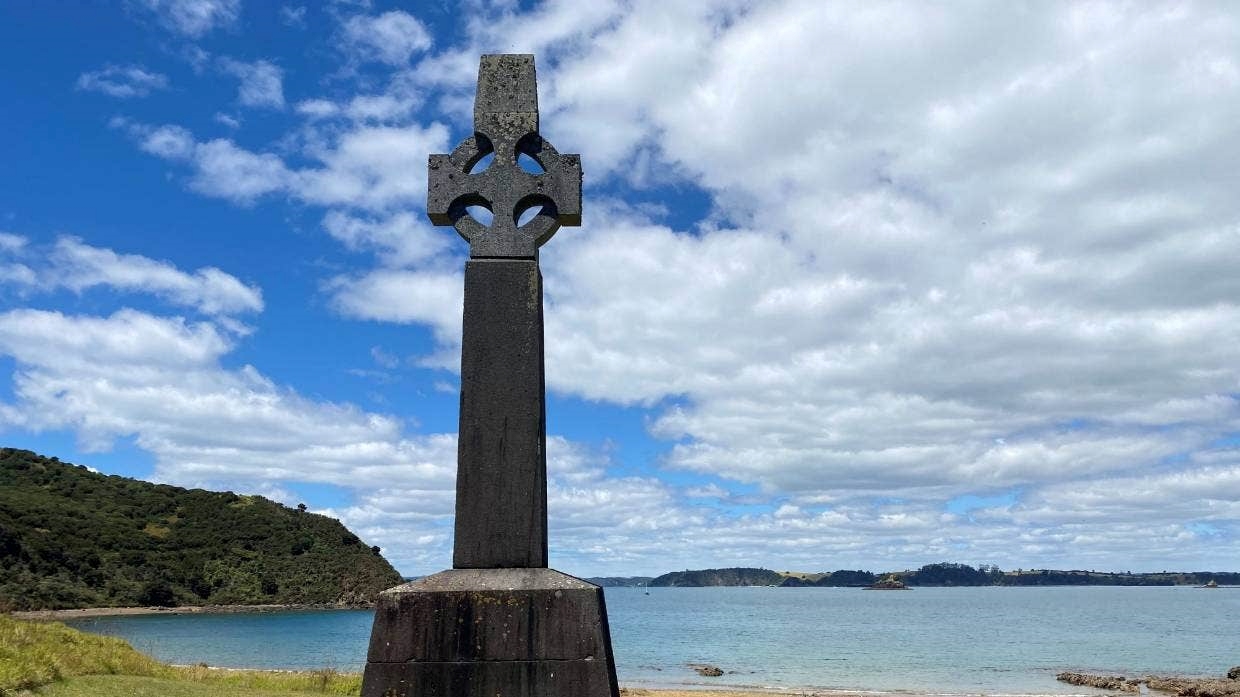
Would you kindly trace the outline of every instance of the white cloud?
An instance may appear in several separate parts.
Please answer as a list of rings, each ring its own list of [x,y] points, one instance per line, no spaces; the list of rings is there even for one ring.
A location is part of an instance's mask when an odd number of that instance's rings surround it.
[[[231,129],[236,130],[242,125],[241,119],[235,116],[220,112],[217,112],[213,117],[215,121]]]
[[[413,54],[430,48],[432,39],[425,26],[414,16],[399,10],[392,10],[377,16],[354,15],[345,20],[342,27],[343,48],[350,56],[362,61],[373,61],[399,66],[406,64]]]
[[[119,254],[110,249],[91,246],[74,237],[60,237],[49,250],[40,254],[42,262],[37,271],[24,265],[15,265],[2,278],[8,282],[49,290],[64,288],[80,293],[100,286],[123,292],[152,294],[176,305],[193,308],[210,315],[224,315],[260,311],[264,308],[260,288],[246,285],[235,277],[214,267],[205,267],[188,274],[169,263],[134,254]]]
[[[384,218],[375,218],[352,216],[341,211],[331,211],[324,217],[323,226],[332,237],[342,242],[348,249],[377,251],[387,266],[405,266],[427,261],[448,251],[455,242],[454,233],[445,233],[434,228],[422,217],[406,212],[395,213]]]
[[[19,252],[25,248],[27,241],[25,237],[11,233],[0,231],[0,252],[11,253]]]
[[[77,89],[100,92],[116,98],[145,97],[153,91],[167,88],[168,80],[165,75],[149,71],[138,65],[119,66],[115,65],[107,65],[103,69],[84,73],[77,80]]]
[[[193,151],[193,160],[196,170],[190,182],[192,188],[206,195],[230,199],[240,203],[249,203],[264,195],[286,189],[293,176],[278,156],[270,153],[255,153],[236,146],[232,141],[225,139],[216,139],[208,142],[195,144]]]
[[[329,100],[321,99],[313,99],[300,102],[296,106],[296,111],[300,114],[312,118],[324,118],[336,115],[339,111],[339,107],[334,103]]]
[[[29,266],[19,263],[5,263],[0,265],[0,279],[9,284],[21,286],[31,286],[37,283],[37,274]]]
[[[388,94],[381,95],[365,95],[354,97],[344,109],[344,113],[354,120],[387,122],[403,120],[409,116],[412,110],[417,104],[415,100],[407,98],[402,98]]]
[[[155,14],[161,23],[168,29],[192,38],[200,37],[218,27],[226,27],[235,23],[240,14],[242,0],[131,0],[134,4]]]
[[[405,127],[363,127],[346,133],[331,147],[314,149],[310,154],[324,165],[320,168],[309,168],[299,171],[295,194],[304,200],[322,205],[348,205],[367,209],[380,210],[399,203],[424,205],[426,190],[426,161],[428,153],[444,151],[447,145],[447,130],[441,124],[433,124],[424,128],[416,125]]]
[[[408,119],[419,102],[416,97],[403,91],[399,93],[391,93],[355,96],[347,102],[340,104],[324,99],[313,99],[300,102],[296,108],[299,113],[313,120],[337,117],[343,117],[359,122],[402,123]]]
[[[221,70],[239,79],[238,100],[242,105],[261,108],[284,109],[285,99],[283,93],[283,69],[270,62],[263,60],[248,63],[226,58],[220,61]]]
[[[395,206],[424,202],[426,182],[425,162],[428,153],[444,151],[448,131],[441,125],[396,127],[386,126],[361,127],[343,134],[333,143],[316,143],[308,147],[305,154],[320,165],[295,169],[288,167],[280,156],[269,152],[258,153],[245,149],[225,138],[198,143],[188,131],[178,126],[153,127],[120,120],[116,125],[127,130],[144,151],[166,159],[186,162],[194,168],[190,187],[203,194],[248,204],[265,195],[280,192],[309,203],[328,206],[343,205],[381,212]]]
[[[286,5],[280,7],[280,13],[281,21],[288,26],[304,28],[306,24],[307,7],[303,6],[297,6],[295,7]]]
[[[1217,100],[1219,89],[1234,95],[1236,22],[1207,9],[1169,13],[1132,9],[1108,24],[1074,12],[963,18],[938,7],[877,7],[858,13],[812,2],[777,2],[740,13],[732,2],[673,5],[645,1],[629,8],[545,6],[535,13],[473,24],[472,53],[503,36],[520,37],[517,50],[541,49],[545,134],[563,150],[582,150],[588,173],[692,180],[708,192],[722,217],[687,235],[621,210],[587,211],[587,228],[563,231],[546,249],[549,386],[585,397],[651,405],[673,396],[684,402],[654,420],[655,434],[684,441],[671,452],[669,464],[797,492],[929,487],[943,495],[973,486],[1027,484],[1151,466],[1227,433],[1236,414],[1238,278],[1223,265],[1240,254],[1235,201],[1221,176],[1203,182],[1190,163],[1216,173],[1237,153],[1229,132],[1239,100]],[[444,70],[450,90],[472,89],[466,76]],[[400,319],[376,295],[368,313]],[[437,66],[454,62],[456,51],[428,59]],[[1095,423],[1066,432],[1063,425],[1081,418]],[[1176,35],[1174,46],[1149,44],[1159,36]],[[1149,70],[1130,72],[1136,55]]]
[[[455,366],[459,364],[459,353],[450,347],[459,346],[461,309],[463,305],[462,276],[458,270],[428,271],[412,271],[397,269],[378,269],[358,277],[338,277],[327,286],[333,295],[333,302],[340,312],[358,319],[427,324],[433,328],[438,342],[446,348],[432,360],[436,365]]]
[[[542,252],[546,299],[548,386],[564,395],[647,408],[649,431],[668,445],[659,465],[706,475],[707,484],[678,491],[653,478],[614,476],[589,453],[553,473],[553,548],[591,572],[658,558],[657,568],[764,563],[789,568],[915,564],[946,559],[1087,567],[1101,557],[1156,565],[1235,557],[1237,534],[1220,541],[1194,537],[1192,520],[1235,532],[1235,454],[1217,445],[1240,431],[1240,278],[1232,268],[1240,253],[1233,175],[1240,118],[1240,23],[1228,12],[1205,6],[1046,6],[1020,13],[970,13],[942,5],[876,5],[860,11],[817,2],[583,3],[563,0],[526,12],[481,8],[466,24],[466,41],[404,68],[431,44],[418,20],[400,12],[345,20],[341,30],[353,89],[298,103],[299,129],[264,152],[226,140],[200,142],[180,127],[129,127],[144,150],[189,166],[191,188],[245,204],[270,193],[328,209],[322,227],[349,249],[375,253],[377,268],[341,273],[325,285],[335,309],[354,319],[427,324],[438,344],[422,364],[454,368],[460,339],[460,242],[421,221],[426,154],[450,149],[446,126],[408,123],[423,102],[467,131],[479,51],[537,52],[544,134],[562,151],[583,153],[587,178],[585,227],[563,230]],[[369,491],[345,514],[411,559],[429,560],[398,539],[419,539],[442,551],[450,498],[439,488]],[[957,516],[943,509],[952,496],[998,493],[1018,501]],[[360,61],[395,66],[392,76],[357,78]],[[628,207],[603,200],[634,191],[657,205]],[[740,481],[757,513],[733,513]],[[400,500],[426,495],[427,512]]]
[[[402,437],[398,419],[361,411],[351,406],[311,401],[276,385],[249,366],[233,370],[222,368],[218,360],[235,347],[233,338],[210,322],[192,323],[124,309],[107,317],[70,316],[55,312],[16,310],[0,314],[0,350],[18,362],[14,388],[18,409],[7,410],[10,418],[31,429],[73,428],[89,449],[106,450],[114,438],[131,436],[157,459],[157,477],[179,483],[250,484],[292,480],[377,488],[391,480],[416,481],[440,490],[451,490],[452,471],[444,458],[455,451],[454,438],[432,435],[412,441]]]
[[[164,126],[159,128],[147,130],[141,133],[141,140],[139,145],[144,151],[157,156],[170,159],[178,159],[190,157],[196,146],[191,133],[187,129],[177,126]]]
[[[179,305],[194,307],[207,314],[226,314],[261,311],[263,307],[261,291],[256,287],[246,285],[233,276],[213,267],[200,268],[191,274],[181,271],[169,263],[155,260],[140,255],[118,254],[112,250],[86,245],[76,238],[62,237],[57,241],[51,256],[51,265],[46,275],[47,281],[80,292],[95,286],[105,286],[124,291],[153,293]]]

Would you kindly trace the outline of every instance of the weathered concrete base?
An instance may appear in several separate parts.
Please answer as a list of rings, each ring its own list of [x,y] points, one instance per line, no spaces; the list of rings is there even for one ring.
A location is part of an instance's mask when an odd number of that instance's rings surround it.
[[[377,606],[361,697],[619,697],[602,588],[547,568],[509,568],[505,569],[453,569],[382,592]]]

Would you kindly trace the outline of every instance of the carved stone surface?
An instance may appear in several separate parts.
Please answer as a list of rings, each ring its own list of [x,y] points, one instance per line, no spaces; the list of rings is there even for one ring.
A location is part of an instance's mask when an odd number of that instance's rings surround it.
[[[537,258],[537,250],[562,226],[581,225],[581,164],[579,155],[558,153],[539,133],[536,75],[533,55],[486,55],[481,58],[474,114],[474,135],[464,140],[451,154],[430,155],[429,164],[427,212],[434,225],[452,225],[470,244],[471,258],[500,257]],[[467,208],[482,205],[494,214],[489,228],[469,215]],[[525,171],[517,162],[521,153],[530,157],[545,171],[537,174]],[[534,206],[541,206],[540,213],[523,225],[517,225],[522,214]],[[481,172],[470,172],[488,154],[495,154],[492,163]]]

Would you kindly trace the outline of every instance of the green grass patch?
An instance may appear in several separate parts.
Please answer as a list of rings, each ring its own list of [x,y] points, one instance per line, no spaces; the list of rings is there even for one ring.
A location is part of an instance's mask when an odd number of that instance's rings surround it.
[[[153,659],[138,652],[120,639],[87,634],[70,628],[60,623],[40,623],[19,621],[7,616],[0,616],[0,695],[5,697],[70,676],[88,674],[156,675],[167,668]]]
[[[199,695],[244,696],[322,694],[347,696],[360,694],[361,675],[340,673],[329,668],[308,672],[213,669],[205,666],[175,667],[163,664],[135,650],[123,640],[84,633],[59,623],[25,622],[0,614],[0,697],[12,697],[40,687],[39,695],[121,697]]]
[[[361,691],[361,674],[340,673],[330,668],[313,671],[268,671],[219,669],[202,666],[172,667],[170,676],[183,681],[229,688],[265,691],[282,691],[285,695],[289,692],[348,696],[359,695]]]
[[[175,679],[116,675],[92,675],[71,678],[42,689],[38,693],[39,697],[300,697],[320,696],[322,692],[309,692],[260,689],[213,683],[202,683]]]

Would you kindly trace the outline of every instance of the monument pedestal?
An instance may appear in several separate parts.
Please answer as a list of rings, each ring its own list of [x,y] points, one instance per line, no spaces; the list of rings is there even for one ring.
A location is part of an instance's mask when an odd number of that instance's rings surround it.
[[[541,568],[451,569],[383,592],[378,600],[361,697],[619,697],[602,588],[551,569]]]

